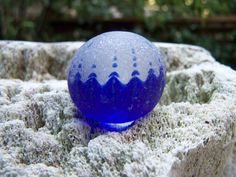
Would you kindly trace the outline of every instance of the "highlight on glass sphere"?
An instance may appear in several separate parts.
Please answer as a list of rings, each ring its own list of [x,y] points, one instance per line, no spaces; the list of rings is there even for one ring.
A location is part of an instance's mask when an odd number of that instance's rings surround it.
[[[72,100],[77,108],[85,117],[90,126],[95,126],[112,131],[121,131],[126,129],[133,125],[134,121],[143,117],[151,111],[157,104],[161,97],[165,84],[165,76],[166,70],[164,62],[159,50],[152,42],[137,34],[129,32],[119,31],[114,31],[101,34],[91,39],[81,46],[75,53],[70,63],[68,70],[68,87]]]

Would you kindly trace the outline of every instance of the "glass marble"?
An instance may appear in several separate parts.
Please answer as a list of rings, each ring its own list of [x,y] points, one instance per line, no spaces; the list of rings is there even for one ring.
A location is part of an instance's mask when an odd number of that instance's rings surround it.
[[[165,78],[166,70],[164,62],[159,50],[153,43],[141,36],[135,33],[119,31],[114,31],[101,34],[89,40],[76,51],[69,65],[68,72],[68,84],[69,92],[74,103],[79,110],[86,118],[90,125],[110,130],[119,131],[124,130],[131,126],[135,120],[142,118],[154,108],[160,99],[165,85]]]

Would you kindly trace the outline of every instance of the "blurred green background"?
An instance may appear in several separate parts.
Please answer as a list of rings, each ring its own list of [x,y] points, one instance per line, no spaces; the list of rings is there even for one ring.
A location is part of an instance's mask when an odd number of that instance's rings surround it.
[[[114,30],[123,30],[132,31],[140,34],[153,41],[182,43],[198,45],[202,46],[209,50],[217,60],[236,69],[236,0],[125,0],[121,1],[117,0],[62,0],[58,1],[48,0],[0,0],[0,40],[15,40],[46,41],[65,41],[86,40],[102,32]]]

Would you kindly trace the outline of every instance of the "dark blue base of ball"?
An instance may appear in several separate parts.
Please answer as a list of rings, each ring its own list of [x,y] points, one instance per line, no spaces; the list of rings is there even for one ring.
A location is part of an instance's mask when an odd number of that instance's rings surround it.
[[[84,83],[80,81],[79,76],[75,77],[78,79],[72,84],[68,83],[70,93],[73,100],[77,107],[83,114],[86,118],[90,126],[103,128],[112,131],[121,131],[126,129],[133,125],[134,121],[144,116],[152,110],[155,106],[159,100],[162,94],[164,88],[165,82],[164,71],[161,70],[158,78],[151,70],[146,80],[147,81],[141,81],[138,77],[134,77],[126,84],[122,84],[117,76],[111,76],[105,85],[100,85],[95,77],[90,78],[89,80]]]
[[[74,117],[76,118],[75,121],[79,120],[79,123],[81,124],[87,125],[91,127],[91,129],[92,133],[95,129],[99,129],[106,132],[107,131],[113,131],[118,132],[126,130],[135,124],[135,121],[128,122],[124,123],[112,123],[98,122],[88,118],[84,117],[82,113],[78,110],[75,113]]]
[[[86,119],[86,122],[93,128],[97,128],[104,129],[110,131],[114,131],[118,132],[127,130],[129,128],[133,125],[134,125],[134,122],[136,121],[132,121],[123,123],[112,123],[100,122],[94,121],[90,119]]]

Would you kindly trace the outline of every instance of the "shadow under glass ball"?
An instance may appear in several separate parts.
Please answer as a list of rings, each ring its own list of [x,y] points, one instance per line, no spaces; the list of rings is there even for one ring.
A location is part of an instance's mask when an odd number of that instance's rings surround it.
[[[86,118],[91,126],[96,126],[110,130],[119,131],[124,130],[131,126],[134,121],[144,116],[154,108],[158,102],[162,94],[165,84],[165,75],[166,71],[164,63],[159,51],[152,43],[143,37],[134,33],[114,31],[101,34],[91,39],[78,49],[74,55],[70,63],[68,73],[68,84],[69,92],[74,103]]]

